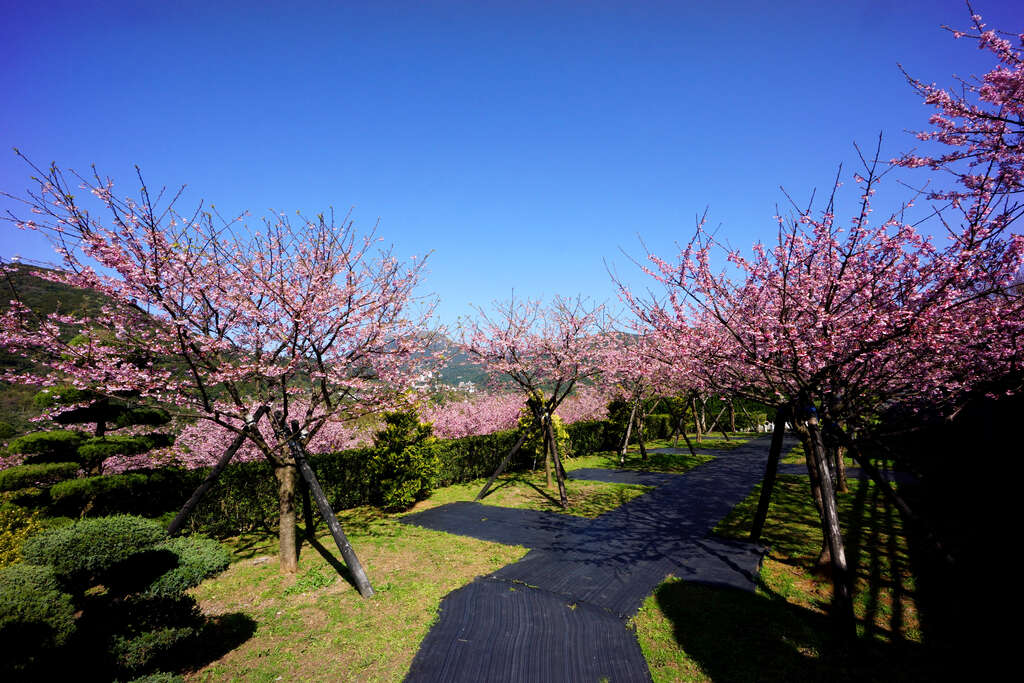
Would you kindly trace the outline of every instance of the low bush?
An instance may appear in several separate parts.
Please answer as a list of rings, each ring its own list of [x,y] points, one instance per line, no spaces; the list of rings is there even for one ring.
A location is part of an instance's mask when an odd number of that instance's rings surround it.
[[[166,532],[160,523],[139,517],[126,515],[113,517],[84,519],[67,526],[49,530],[27,540],[22,548],[22,555],[27,563],[37,565],[50,565],[57,577],[67,585],[77,587],[83,586],[132,555],[147,549],[166,538]]]
[[[168,539],[154,546],[154,550],[172,553],[175,557],[175,566],[158,577],[142,591],[142,595],[148,597],[154,596],[167,597],[180,594],[197,585],[204,579],[218,574],[229,566],[231,557],[227,549],[215,540],[200,536],[194,535]]]
[[[11,496],[7,494],[0,501],[0,568],[15,563],[21,559],[21,549],[26,539],[44,530],[43,522],[38,511],[25,508],[10,500]]]
[[[0,569],[0,643],[9,656],[0,657],[0,671],[20,678],[33,670],[50,651],[64,644],[75,631],[75,610],[71,595],[63,591],[51,568],[24,564],[14,564]]]
[[[188,471],[176,468],[168,468],[156,470],[143,470],[113,475],[102,475],[69,480],[58,483],[49,489],[53,513],[78,516],[84,513],[94,516],[117,514],[134,514],[148,516],[156,516],[181,504],[205,475],[205,471]]]
[[[11,491],[34,486],[47,486],[60,481],[75,477],[80,467],[78,463],[70,462],[63,463],[43,463],[14,466],[0,472],[0,491]]]
[[[25,464],[47,462],[62,462],[77,461],[77,452],[79,447],[87,437],[81,432],[69,430],[54,430],[43,432],[36,432],[19,437],[10,441],[7,447],[7,451],[12,454],[26,455]]]

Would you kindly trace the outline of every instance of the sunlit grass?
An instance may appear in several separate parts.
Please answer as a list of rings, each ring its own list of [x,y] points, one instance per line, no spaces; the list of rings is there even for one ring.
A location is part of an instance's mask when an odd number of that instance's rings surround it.
[[[762,681],[814,680],[927,680],[935,675],[930,652],[922,643],[905,534],[900,517],[871,482],[850,481],[851,491],[839,497],[847,550],[856,579],[855,600],[859,639],[851,645],[838,638],[829,611],[832,584],[813,570],[823,537],[806,478],[783,476],[778,481],[762,540],[770,549],[761,572],[758,590],[753,594],[668,580],[647,600],[634,622],[655,681],[757,680]],[[723,536],[746,539],[759,493],[759,487],[715,529]]]

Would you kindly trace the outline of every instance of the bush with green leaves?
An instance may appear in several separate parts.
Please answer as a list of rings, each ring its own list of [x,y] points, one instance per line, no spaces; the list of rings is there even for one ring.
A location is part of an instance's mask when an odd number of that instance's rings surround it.
[[[62,463],[44,463],[20,465],[9,468],[0,472],[0,491],[13,491],[31,487],[46,486],[75,477],[81,467],[76,463],[64,462]]]
[[[24,464],[78,462],[78,448],[86,439],[85,434],[79,431],[67,430],[51,430],[24,435],[10,441],[7,447],[8,454],[25,455]]]
[[[429,495],[439,472],[440,464],[437,452],[433,447],[432,429],[430,425],[420,423],[414,411],[384,413],[384,428],[374,435],[375,450],[371,463],[371,474],[379,484],[373,503],[387,510],[403,510]]]
[[[80,665],[105,675],[133,677],[166,665],[173,666],[177,653],[194,643],[205,623],[194,600],[184,591],[227,568],[230,558],[226,550],[211,539],[197,536],[169,538],[159,522],[132,516],[115,516],[79,520],[59,528],[47,530],[29,539],[23,547],[24,564],[1,569],[36,576],[37,592],[56,606],[68,605],[81,611],[74,637],[68,643]],[[44,647],[61,645],[69,637],[65,634],[63,640],[39,641],[38,645],[27,644],[23,651],[13,655],[13,666],[42,675],[46,665],[39,660]],[[21,601],[0,602],[0,622],[15,630],[20,623],[28,628],[41,608],[24,608]]]
[[[526,451],[541,457],[545,454],[545,440],[544,429],[537,424],[537,420],[528,404],[522,410],[518,420],[518,429],[527,431],[527,437],[522,446]],[[551,416],[552,424],[559,456],[561,458],[571,457],[572,451],[572,443],[568,432],[561,418],[556,414]]]
[[[17,504],[11,500],[11,494],[3,494],[0,498],[0,568],[15,563],[21,559],[21,549],[25,541],[32,536],[40,532],[44,527],[41,516],[37,510],[28,509]]]
[[[46,531],[28,540],[22,548],[23,558],[30,564],[51,566],[60,580],[71,586],[88,586],[117,564],[165,539],[167,534],[162,525],[155,521],[134,516],[125,515],[112,517],[83,519],[71,525]]]
[[[0,569],[0,644],[8,654],[0,658],[0,673],[21,678],[41,665],[55,649],[65,644],[75,631],[75,608],[71,595],[65,591],[50,567],[24,564],[14,564]]]

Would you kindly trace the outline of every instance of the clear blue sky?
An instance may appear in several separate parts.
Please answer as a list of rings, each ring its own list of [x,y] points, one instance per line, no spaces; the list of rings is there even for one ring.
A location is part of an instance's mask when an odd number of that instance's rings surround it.
[[[967,40],[955,41],[940,25],[967,26],[969,12],[960,0],[819,2],[586,2],[509,0],[497,2],[7,2],[2,5],[0,149],[19,148],[35,162],[87,170],[90,163],[131,189],[133,163],[141,166],[150,186],[189,184],[187,199],[213,201],[222,211],[353,209],[357,226],[380,224],[379,232],[402,255],[432,253],[424,290],[441,296],[440,318],[447,322],[497,298],[586,294],[598,300],[616,300],[603,260],[608,259],[634,286],[646,284],[619,248],[640,255],[639,235],[657,252],[668,255],[692,233],[694,215],[710,207],[710,220],[735,247],[771,237],[780,184],[800,198],[828,189],[840,161],[852,170],[854,140],[871,149],[880,130],[887,159],[916,143],[904,130],[925,127],[929,112],[905,81],[896,63],[922,79],[943,83],[991,69],[992,59]],[[1015,0],[977,0],[974,6],[994,28],[1024,31],[1024,4]],[[35,237],[1,224],[0,256],[52,260],[51,251]],[[0,151],[0,190],[17,194],[29,187],[29,170],[10,151]],[[890,184],[891,198],[905,193]]]

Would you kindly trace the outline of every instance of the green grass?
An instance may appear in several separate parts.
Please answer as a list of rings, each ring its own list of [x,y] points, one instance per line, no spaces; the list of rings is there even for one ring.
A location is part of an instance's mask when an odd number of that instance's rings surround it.
[[[192,591],[205,613],[223,618],[231,617],[256,624],[250,636],[218,660],[187,677],[193,681],[351,680],[397,681],[403,678],[421,641],[435,620],[441,597],[475,578],[521,558],[528,550],[400,524],[396,517],[368,507],[341,512],[338,516],[377,593],[366,600],[339,574],[338,552],[326,530],[318,534],[316,546],[304,543],[297,575],[289,578],[280,574],[276,557],[276,539],[254,535],[234,540],[236,561],[223,575],[207,581]]]
[[[695,432],[687,434],[695,449],[699,451],[720,450],[731,450],[763,435],[751,432],[729,432],[729,441],[722,437],[720,432],[714,432],[710,435],[703,435],[701,443],[697,444]],[[687,449],[685,441],[681,436],[677,442],[671,439],[657,439],[645,442],[646,448],[669,448],[673,447]],[[636,443],[630,445],[629,451],[638,450]]]
[[[915,598],[915,588],[903,526],[897,513],[871,482],[850,481],[850,493],[840,494],[840,509],[848,555],[856,578],[855,601],[859,638],[851,645],[838,640],[828,610],[832,592],[827,578],[814,574],[814,564],[821,546],[821,530],[805,477],[780,476],[762,539],[769,548],[756,593],[718,589],[671,579],[660,586],[633,620],[655,681],[922,680],[933,678],[942,671],[934,667],[936,651],[923,645]],[[759,493],[758,488],[715,528],[723,536],[746,539]]]
[[[528,550],[401,524],[401,514],[388,514],[369,506],[339,512],[338,517],[377,592],[371,599],[363,599],[339,573],[345,571],[336,557],[338,552],[326,529],[318,531],[316,546],[304,543],[296,576],[288,578],[279,574],[276,536],[256,532],[230,540],[236,561],[224,574],[203,583],[192,591],[206,614],[249,625],[250,634],[225,633],[233,648],[215,662],[189,675],[189,680],[208,681],[340,680],[397,681],[403,678],[421,641],[435,620],[440,599],[451,591],[522,557]],[[543,472],[505,475],[483,502],[490,505],[557,511],[557,488],[545,489]],[[645,492],[646,487],[568,481],[569,514],[594,518]],[[414,512],[449,502],[472,499],[486,480],[441,489],[414,508]]]
[[[565,483],[569,507],[563,510],[560,505],[557,483],[547,489],[544,471],[502,474],[480,502],[486,505],[555,512],[590,518],[595,518],[648,491],[649,487],[568,479]],[[418,511],[457,501],[473,500],[488,480],[482,478],[463,484],[453,485],[434,492],[428,499],[417,504],[411,511]],[[565,465],[568,472],[577,468],[575,458]]]
[[[654,472],[683,473],[714,458],[709,455],[700,455],[694,456],[688,453],[673,454],[669,453],[649,453],[647,462],[641,458],[638,450],[631,450],[627,452],[624,468]],[[569,459],[565,464],[567,472],[571,472],[577,469],[592,468],[619,469],[620,465],[618,453],[609,451]]]

